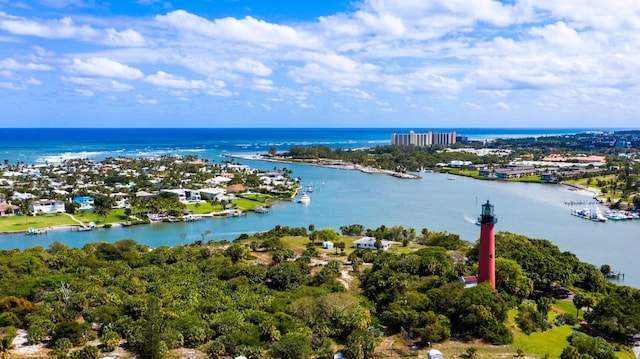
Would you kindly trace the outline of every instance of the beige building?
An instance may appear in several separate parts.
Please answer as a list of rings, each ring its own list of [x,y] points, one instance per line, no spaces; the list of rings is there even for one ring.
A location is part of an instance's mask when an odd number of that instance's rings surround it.
[[[431,131],[424,133],[418,133],[411,131],[407,134],[392,134],[391,139],[391,145],[412,145],[422,147],[437,145],[450,145],[455,144],[457,135],[455,131],[446,133],[433,132]]]

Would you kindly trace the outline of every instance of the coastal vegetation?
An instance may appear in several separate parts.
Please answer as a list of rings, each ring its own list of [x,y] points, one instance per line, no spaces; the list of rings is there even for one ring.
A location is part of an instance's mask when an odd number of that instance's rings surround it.
[[[116,350],[143,358],[176,357],[182,347],[212,358],[243,355],[252,358],[270,357],[283,358],[331,357],[339,350],[349,359],[400,355],[421,356],[429,348],[438,348],[451,357],[473,351],[476,358],[489,357],[495,352],[550,358],[631,358],[627,347],[630,335],[640,330],[640,290],[606,282],[602,270],[545,241],[502,231],[496,235],[496,292],[485,283],[466,289],[459,278],[476,273],[477,243],[465,242],[452,233],[384,226],[368,229],[357,225],[343,226],[339,232],[331,228],[317,229],[311,224],[307,229],[278,226],[264,233],[242,234],[233,242],[198,241],[190,245],[150,248],[127,239],[111,243],[91,243],[76,249],[57,242],[47,247],[0,251],[0,306],[0,337],[9,342],[20,330],[31,344],[42,346],[39,356],[62,358],[94,358]],[[352,248],[358,232],[394,243],[388,251]],[[4,352],[20,357],[16,348],[7,347]],[[329,239],[336,247],[322,248]]]

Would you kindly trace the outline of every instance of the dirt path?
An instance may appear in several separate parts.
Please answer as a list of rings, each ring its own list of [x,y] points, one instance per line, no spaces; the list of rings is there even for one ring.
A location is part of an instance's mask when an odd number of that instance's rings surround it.
[[[68,216],[74,221],[78,223],[82,226],[84,226],[84,223],[81,221],[77,219],[72,215],[67,213],[63,213]]]

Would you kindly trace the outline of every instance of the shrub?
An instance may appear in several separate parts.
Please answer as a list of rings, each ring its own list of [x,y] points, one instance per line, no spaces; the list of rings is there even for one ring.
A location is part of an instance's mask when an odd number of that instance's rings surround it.
[[[578,322],[578,318],[574,315],[570,313],[562,313],[556,317],[555,323],[557,326],[566,325],[573,326],[577,324]]]

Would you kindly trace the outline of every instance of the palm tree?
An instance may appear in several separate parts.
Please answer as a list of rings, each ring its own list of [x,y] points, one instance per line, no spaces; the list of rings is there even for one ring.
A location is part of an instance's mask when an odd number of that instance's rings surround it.
[[[10,356],[10,350],[14,348],[12,343],[13,339],[10,335],[6,335],[0,338],[0,358],[4,359]]]

